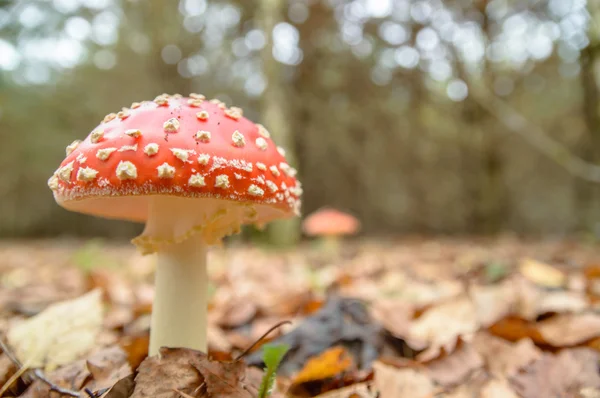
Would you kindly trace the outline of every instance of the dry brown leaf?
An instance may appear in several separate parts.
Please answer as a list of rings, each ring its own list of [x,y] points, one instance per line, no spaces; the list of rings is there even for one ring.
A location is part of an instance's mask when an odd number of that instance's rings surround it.
[[[459,385],[453,389],[445,392],[445,394],[441,394],[436,396],[436,398],[476,398],[474,397],[480,398],[481,392],[482,389],[489,380],[487,376],[483,370],[479,370],[474,372],[469,378]]]
[[[55,370],[58,366],[71,363],[90,350],[95,344],[95,340],[102,326],[102,320],[103,312],[101,298],[101,291],[97,289],[75,299],[53,304],[37,315],[11,327],[8,334],[8,341],[13,348],[18,359],[23,363],[27,363],[31,367],[44,368],[48,371]]]
[[[207,335],[208,345],[211,350],[220,351],[230,351],[232,347],[231,341],[227,337],[226,333],[220,328],[215,325],[209,324],[207,328]]]
[[[543,321],[538,324],[539,331],[544,340],[549,344],[556,347],[563,347],[576,345],[600,336],[600,315],[588,313],[574,315],[568,314],[562,315],[558,315]]]
[[[508,315],[513,311],[517,299],[515,292],[514,284],[509,280],[496,285],[482,286],[475,285],[470,287],[470,295],[475,306],[478,319],[482,327],[488,327]]]
[[[446,353],[450,353],[454,347],[459,338],[468,338],[479,329],[479,324],[475,307],[471,300],[464,296],[452,300],[441,304],[429,309],[417,319],[413,321],[410,331],[410,337],[406,340],[410,346],[415,349],[420,349],[426,347],[437,349],[443,347]]]
[[[240,361],[234,362],[222,362],[209,360],[205,355],[196,363],[192,364],[204,378],[207,395],[212,398],[255,398],[258,394],[258,388],[260,384],[260,378],[256,379],[256,372],[248,372],[244,363]]]
[[[370,313],[374,320],[378,322],[388,331],[394,336],[398,338],[405,339],[410,336],[410,328],[414,311],[413,307],[407,302],[399,300],[379,300],[373,303],[369,309]]]
[[[522,275],[529,280],[534,283],[541,286],[555,288],[564,286],[566,282],[566,277],[563,272],[549,265],[530,258],[524,258],[519,265],[519,270]]]
[[[600,377],[598,373],[598,366],[599,354],[591,349],[583,348],[562,350],[558,355],[545,354],[542,358],[531,365],[524,371],[512,378],[512,384],[518,394],[524,398],[553,397],[567,397],[574,396],[584,387],[600,388]]]
[[[209,360],[204,353],[195,350],[175,348],[171,349],[162,347],[159,355],[146,358],[140,366],[135,381],[136,385],[131,398],[177,398],[181,396],[175,391],[180,391],[197,398],[200,392],[205,391],[211,398],[251,398],[256,395],[258,384],[255,385],[255,377],[251,377],[243,362],[221,362]]]
[[[579,392],[580,398],[600,398],[600,389],[591,387],[583,387]]]
[[[0,356],[0,386],[4,386],[4,385],[9,379],[17,370],[15,365],[9,358],[6,354],[2,353]]]
[[[112,386],[122,378],[132,373],[132,371],[126,359],[126,354],[118,347],[110,347],[99,351],[89,356],[88,360],[80,360],[67,365],[47,374],[48,379],[56,385],[60,387],[79,391],[85,388],[95,391]],[[24,398],[45,398],[51,396],[49,386],[37,379],[33,383],[22,396]]]
[[[535,323],[524,320],[523,319],[511,316],[501,320],[489,328],[489,332],[496,336],[501,337],[509,341],[518,341],[524,338],[528,338],[532,340],[536,343],[543,343],[545,342],[540,333]]]
[[[318,356],[309,359],[301,370],[294,378],[292,384],[297,385],[307,382],[327,379],[339,375],[348,370],[353,366],[353,362],[352,358],[344,348],[340,346],[336,346],[324,352]]]
[[[244,325],[251,321],[255,316],[257,312],[257,307],[251,300],[238,297],[233,297],[220,305],[215,307],[210,313],[209,318],[212,323],[225,328],[232,328]]]
[[[539,314],[538,308],[540,300],[544,293],[540,287],[522,275],[518,274],[512,276],[507,283],[510,283],[514,289],[516,302],[514,312],[515,315],[527,320],[535,320]]]
[[[543,353],[534,344],[531,340],[526,338],[518,341],[517,343],[512,343],[484,332],[479,332],[473,340],[473,346],[483,358],[487,368],[491,374],[497,377],[510,377],[516,374],[522,369],[539,359]]]
[[[434,383],[428,375],[423,371],[410,368],[405,368],[399,369],[382,363],[378,361],[373,363],[374,375],[374,385],[379,394],[379,398],[432,398],[436,390]]]
[[[377,398],[377,393],[371,385],[371,383],[364,382],[355,384],[343,388],[337,389],[317,396],[314,398]]]
[[[491,380],[485,385],[483,387],[481,391],[481,398],[519,398],[515,392],[511,387],[507,381],[503,379],[497,379],[495,380]]]
[[[570,291],[560,291],[556,292],[547,292],[539,298],[537,308],[537,313],[536,315],[553,312],[558,313],[576,313],[585,310],[589,305],[589,301],[582,292]]]
[[[86,383],[85,387],[93,391],[97,391],[102,389],[111,387],[121,379],[133,373],[127,359],[127,354],[119,347],[114,347],[102,351],[90,357],[86,362],[86,367],[91,376],[91,380]]]
[[[123,378],[113,385],[101,398],[128,398],[132,395],[135,385],[135,374],[132,374],[124,378]]]
[[[451,354],[432,361],[426,364],[428,374],[432,380],[445,387],[455,386],[463,381],[474,371],[482,367],[484,363],[481,357],[471,344],[461,344],[458,349]]]

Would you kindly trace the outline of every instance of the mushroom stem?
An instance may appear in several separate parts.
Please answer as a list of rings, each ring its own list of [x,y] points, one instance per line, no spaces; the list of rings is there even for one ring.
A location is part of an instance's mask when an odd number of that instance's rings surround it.
[[[184,347],[207,352],[207,303],[208,281],[206,265],[207,257],[207,246],[199,235],[195,235],[181,242],[166,246],[157,253],[157,266],[155,278],[156,289],[152,312],[151,329],[149,352],[150,356],[158,354],[160,347]]]

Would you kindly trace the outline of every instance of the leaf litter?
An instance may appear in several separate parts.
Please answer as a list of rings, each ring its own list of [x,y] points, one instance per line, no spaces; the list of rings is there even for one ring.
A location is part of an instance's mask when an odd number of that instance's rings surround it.
[[[373,398],[432,397],[600,397],[599,355],[600,351],[600,249],[588,244],[564,241],[521,241],[509,236],[496,239],[416,239],[394,242],[359,241],[343,246],[336,257],[316,246],[304,245],[289,251],[267,251],[252,247],[217,249],[210,253],[209,270],[214,287],[209,306],[209,353],[165,347],[157,357],[146,357],[153,288],[153,258],[138,256],[130,246],[114,244],[95,245],[93,252],[79,242],[15,242],[0,244],[0,331],[9,351],[0,354],[0,383],[7,384],[5,396],[29,398],[59,396],[58,389],[81,397],[102,396],[108,398],[151,397],[256,397],[268,390],[271,397]],[[286,319],[292,322],[261,339],[266,330]],[[272,347],[289,349],[273,357]]]

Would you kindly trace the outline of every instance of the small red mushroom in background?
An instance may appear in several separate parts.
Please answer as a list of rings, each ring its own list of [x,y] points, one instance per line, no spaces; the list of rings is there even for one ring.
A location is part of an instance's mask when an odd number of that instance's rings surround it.
[[[309,215],[302,223],[303,230],[306,235],[320,238],[328,251],[337,252],[341,240],[343,236],[350,236],[355,234],[360,230],[361,224],[357,218],[350,214],[328,207],[324,207]]]
[[[217,99],[207,100],[201,94],[190,94],[189,98],[163,94],[151,101],[137,102],[117,113],[110,113],[83,141],[77,140],[66,147],[66,157],[47,182],[57,203],[68,210],[101,217],[145,223],[145,230],[133,242],[142,254],[157,253],[156,286],[152,312],[149,355],[156,355],[161,347],[184,347],[207,352],[207,280],[206,267],[208,246],[219,243],[224,236],[239,232],[242,224],[262,225],[273,220],[299,215],[301,188],[295,177],[296,171],[286,161],[283,149],[276,146],[266,128],[243,117],[241,108],[227,106]]]

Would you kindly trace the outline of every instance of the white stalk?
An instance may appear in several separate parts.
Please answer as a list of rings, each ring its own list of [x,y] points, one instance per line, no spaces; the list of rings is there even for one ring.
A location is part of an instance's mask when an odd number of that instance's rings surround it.
[[[157,254],[157,266],[155,278],[155,294],[152,312],[151,329],[149,351],[150,356],[156,355],[161,347],[184,347],[207,352],[207,302],[208,282],[206,266],[207,256],[207,247],[200,236],[195,235],[180,243],[169,245],[161,249]]]

